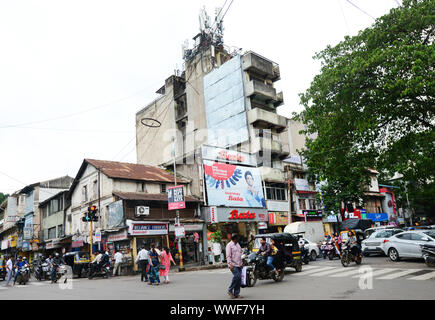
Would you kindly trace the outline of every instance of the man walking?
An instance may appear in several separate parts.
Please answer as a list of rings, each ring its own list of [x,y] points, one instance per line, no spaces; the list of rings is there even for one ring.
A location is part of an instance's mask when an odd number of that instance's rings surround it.
[[[136,264],[137,262],[140,269],[141,267],[141,281],[144,281],[144,277],[146,282],[148,282],[147,267],[148,263],[149,255],[148,251],[145,248],[145,246],[142,246],[142,247],[138,254],[136,260]]]
[[[232,298],[243,298],[240,295],[241,280],[242,266],[242,258],[241,260],[242,251],[240,246],[238,242],[239,238],[238,234],[232,234],[231,241],[227,244],[226,249],[226,257],[228,265],[230,269],[233,274],[233,278],[230,286],[228,289],[228,295]]]
[[[13,272],[13,263],[12,258],[10,255],[9,258],[6,263],[6,267],[7,277],[6,279],[7,281],[5,286],[9,286],[9,284],[12,278]]]
[[[113,275],[114,277],[117,273],[120,277],[121,273],[121,265],[123,258],[123,254],[121,252],[117,251],[116,252],[114,256],[115,262],[113,271]]]

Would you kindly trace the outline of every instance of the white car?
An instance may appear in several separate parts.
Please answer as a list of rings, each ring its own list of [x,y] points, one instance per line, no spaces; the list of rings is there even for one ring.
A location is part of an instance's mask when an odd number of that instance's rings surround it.
[[[309,241],[304,238],[302,238],[304,241],[305,242],[304,247],[308,250],[311,262],[312,261],[313,261],[317,259],[317,258],[320,254],[320,250],[317,244]]]
[[[414,230],[412,231],[407,231],[391,236],[385,244],[384,247],[384,251],[392,261],[398,261],[402,258],[422,258],[422,253],[420,245],[425,244],[435,245],[435,230]]]
[[[375,227],[366,229],[364,232],[365,237],[368,238],[375,232],[383,230],[392,229],[399,229],[399,228],[392,226],[382,226],[378,227]]]
[[[372,233],[371,233],[369,237],[362,241],[361,246],[362,251],[364,256],[369,256],[372,254],[379,254],[384,255],[385,253],[384,249],[384,245],[390,237],[396,234],[403,232],[403,229],[393,228],[393,229],[389,228],[387,229],[380,229]]]

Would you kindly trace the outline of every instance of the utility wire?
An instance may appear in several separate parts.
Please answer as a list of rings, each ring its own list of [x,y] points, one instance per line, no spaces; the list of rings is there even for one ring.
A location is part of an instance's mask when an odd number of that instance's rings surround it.
[[[222,17],[221,21],[222,19],[222,22],[226,14],[230,8],[234,0],[232,0],[229,5],[227,9]]]
[[[376,20],[375,18],[362,9],[360,8],[349,0],[346,0],[347,2],[362,12],[374,20]]]
[[[338,3],[342,14],[343,16],[344,21],[347,29],[348,34],[350,34],[350,30],[346,17],[344,13],[343,6],[342,8],[341,1],[339,0],[337,0]]]

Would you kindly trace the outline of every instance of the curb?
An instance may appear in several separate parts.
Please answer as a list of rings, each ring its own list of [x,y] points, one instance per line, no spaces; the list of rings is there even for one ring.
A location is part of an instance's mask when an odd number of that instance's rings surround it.
[[[178,268],[173,268],[176,269],[172,272],[177,273],[181,273],[191,271],[199,271],[204,270],[221,269],[226,268],[229,266],[225,263],[217,265],[215,265],[204,266],[185,268],[185,270],[183,271],[178,271]]]

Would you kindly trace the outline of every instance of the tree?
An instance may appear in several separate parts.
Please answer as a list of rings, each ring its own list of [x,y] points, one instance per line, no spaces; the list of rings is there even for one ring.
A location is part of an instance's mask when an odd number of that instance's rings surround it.
[[[435,50],[434,46],[435,30],[435,1],[404,0],[402,6],[393,9],[386,15],[376,20],[375,24],[353,37],[345,37],[344,41],[333,47],[329,46],[314,57],[321,61],[321,73],[315,76],[309,88],[301,96],[301,104],[306,108],[295,118],[307,125],[306,135],[316,137],[307,139],[306,148],[303,153],[311,170],[317,181],[328,181],[329,187],[325,187],[325,197],[333,197],[337,200],[353,201],[364,197],[364,190],[371,180],[366,168],[374,168],[392,174],[396,172],[403,174],[404,180],[421,183],[435,180]]]
[[[7,199],[9,195],[10,194],[3,194],[1,191],[0,194],[0,204],[4,202],[3,201]]]

